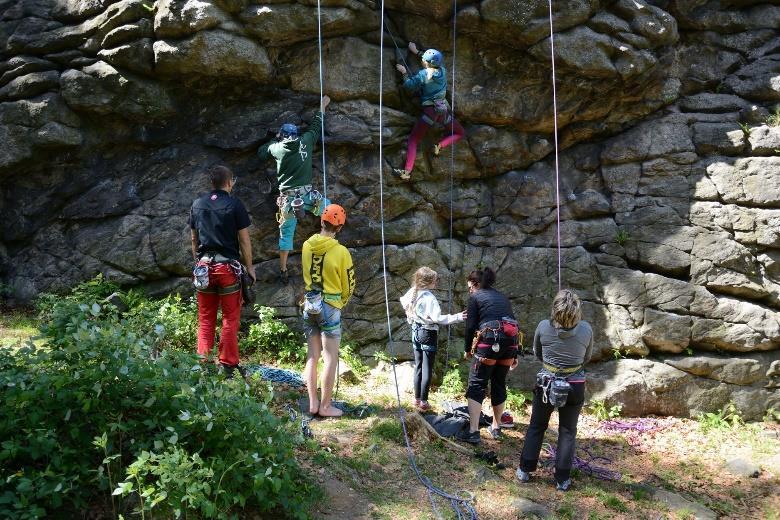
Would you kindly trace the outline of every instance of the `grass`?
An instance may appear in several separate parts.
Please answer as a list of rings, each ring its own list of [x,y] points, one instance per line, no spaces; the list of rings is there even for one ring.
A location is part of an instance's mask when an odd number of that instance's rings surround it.
[[[16,346],[33,337],[38,334],[37,324],[37,320],[34,314],[30,311],[25,311],[14,310],[10,311],[4,311],[0,316],[0,347]]]

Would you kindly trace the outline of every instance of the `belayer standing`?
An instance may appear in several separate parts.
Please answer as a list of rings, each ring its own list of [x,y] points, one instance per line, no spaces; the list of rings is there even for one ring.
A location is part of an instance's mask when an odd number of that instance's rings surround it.
[[[506,380],[508,372],[518,366],[519,344],[518,340],[519,328],[514,316],[510,301],[505,295],[493,288],[496,277],[494,270],[487,267],[470,273],[467,280],[470,295],[467,306],[467,319],[465,325],[465,358],[473,358],[470,368],[468,384],[466,393],[470,422],[469,427],[455,435],[457,439],[474,444],[480,444],[479,424],[482,406],[488,384],[490,385],[490,395],[493,412],[493,421],[489,429],[491,436],[497,440],[501,438],[502,416],[507,395]]]
[[[340,417],[343,412],[332,404],[332,394],[338,362],[341,333],[341,311],[355,290],[355,276],[352,258],[348,250],[335,239],[336,235],[346,222],[346,211],[338,204],[330,204],[324,210],[321,217],[321,232],[310,237],[303,245],[302,254],[303,275],[306,292],[303,317],[305,334],[308,346],[307,360],[304,375],[309,398],[309,412],[325,417]],[[321,400],[317,397],[317,366],[321,354],[324,359],[324,369]]]
[[[424,412],[431,408],[428,402],[428,396],[433,370],[437,348],[438,332],[438,326],[460,322],[465,320],[467,315],[466,310],[460,313],[442,315],[440,306],[438,301],[431,291],[437,286],[438,276],[436,272],[430,268],[423,266],[418,269],[414,275],[412,286],[400,299],[402,305],[406,312],[407,320],[411,325],[415,364],[414,379],[415,406]]]
[[[276,160],[278,185],[280,194],[276,201],[279,208],[277,216],[280,232],[279,244],[280,266],[280,281],[284,284],[288,283],[287,260],[292,249],[297,221],[295,210],[302,209],[318,217],[329,203],[312,185],[312,159],[314,148],[321,135],[323,113],[330,102],[329,96],[324,96],[321,101],[321,110],[311,121],[308,131],[300,135],[297,125],[289,123],[283,124],[277,136],[277,140],[266,143],[258,149],[258,157],[264,161],[272,157]]]
[[[534,354],[543,364],[543,368],[537,376],[537,383],[534,389],[531,418],[522,451],[520,467],[516,471],[517,478],[522,482],[529,482],[532,473],[537,467],[544,436],[552,412],[557,408],[559,421],[554,477],[558,491],[567,491],[571,484],[570,476],[576,446],[575,442],[579,415],[585,401],[585,375],[584,364],[590,359],[593,346],[593,332],[589,323],[581,319],[581,301],[574,291],[565,289],[558,292],[553,301],[550,319],[539,322],[534,337]]]
[[[208,173],[213,190],[192,202],[189,220],[191,230],[192,252],[196,264],[194,284],[197,290],[198,312],[198,329],[197,354],[203,361],[207,360],[213,347],[218,308],[222,307],[222,326],[218,348],[218,361],[229,376],[237,369],[244,374],[239,364],[238,335],[242,298],[240,276],[244,268],[254,282],[255,276],[252,260],[252,252],[248,229],[251,223],[250,218],[242,202],[231,195],[237,179],[226,166],[213,166]]]
[[[416,157],[418,144],[432,126],[442,127],[447,135],[434,147],[434,154],[439,155],[440,150],[458,141],[465,135],[465,131],[461,125],[454,117],[449,104],[446,99],[447,83],[447,72],[443,64],[443,56],[441,52],[435,49],[428,49],[422,55],[422,62],[423,68],[417,74],[409,75],[409,71],[401,64],[396,65],[397,70],[403,75],[405,88],[414,91],[419,91],[423,113],[413,128],[408,140],[406,163],[404,169],[396,168],[393,172],[403,180],[410,180]],[[410,41],[408,48],[413,54],[418,55],[419,51],[414,43]]]

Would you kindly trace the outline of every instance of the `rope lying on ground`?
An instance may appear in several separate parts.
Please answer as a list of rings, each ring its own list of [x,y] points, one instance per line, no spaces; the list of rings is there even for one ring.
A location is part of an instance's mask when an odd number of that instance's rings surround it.
[[[614,462],[606,457],[594,456],[587,448],[578,448],[579,451],[585,454],[589,458],[586,460],[579,457],[575,454],[572,467],[602,480],[610,480],[619,481],[622,477],[621,473],[594,464],[595,462],[600,461],[606,464],[611,464]],[[545,452],[550,456],[550,462],[554,463],[556,456],[556,448],[548,443],[544,443],[542,447]]]
[[[248,376],[257,373],[265,380],[272,382],[289,385],[295,387],[301,387],[305,386],[304,382],[300,374],[291,370],[265,366],[261,365],[250,364],[245,366]]]
[[[630,421],[614,419],[604,421],[600,423],[599,428],[616,431],[626,432],[631,431],[641,432],[643,433],[663,429],[664,426],[660,424],[658,420],[646,418],[640,418],[635,421]]]

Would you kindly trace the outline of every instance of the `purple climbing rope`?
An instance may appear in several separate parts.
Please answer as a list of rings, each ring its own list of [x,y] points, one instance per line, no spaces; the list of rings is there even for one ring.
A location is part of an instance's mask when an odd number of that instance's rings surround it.
[[[600,423],[599,427],[608,430],[625,432],[634,431],[644,433],[659,430],[663,428],[657,419],[644,418],[640,418],[634,421],[620,420],[616,419],[606,420]]]
[[[621,481],[622,475],[620,472],[611,470],[596,464],[598,462],[605,464],[612,464],[613,460],[600,456],[594,456],[587,448],[578,448],[578,451],[583,453],[587,458],[587,460],[578,456],[575,454],[572,467],[586,474],[593,476],[602,480],[608,480]],[[555,447],[548,443],[543,443],[543,449],[549,456],[551,462],[554,462],[557,454]]]

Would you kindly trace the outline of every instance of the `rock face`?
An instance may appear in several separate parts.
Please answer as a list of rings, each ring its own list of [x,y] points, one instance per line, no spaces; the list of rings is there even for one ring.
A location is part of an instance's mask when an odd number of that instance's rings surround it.
[[[464,278],[476,265],[497,268],[499,288],[510,296],[528,338],[545,315],[557,287],[559,235],[562,285],[577,289],[596,335],[591,396],[624,404],[624,414],[689,414],[721,408],[732,400],[748,418],[760,418],[768,407],[780,408],[780,107],[780,6],[757,2],[571,1],[554,12],[558,129],[557,183],[547,4],[545,0],[459,2],[453,48],[451,2],[388,1],[388,25],[402,51],[396,50],[388,32],[381,51],[378,3],[349,0],[323,2],[320,22],[314,2],[276,0],[260,5],[241,0],[20,0],[0,4],[0,275],[17,303],[44,291],[57,291],[100,272],[122,283],[144,286],[149,292],[189,291],[189,240],[186,219],[191,199],[207,188],[202,170],[215,163],[228,164],[241,179],[236,191],[253,215],[251,235],[260,281],[257,302],[278,307],[278,314],[295,323],[299,278],[290,286],[277,285],[274,164],[260,164],[253,152],[287,121],[305,125],[317,109],[320,86],[318,32],[321,28],[324,88],[334,101],[326,114],[327,195],[347,208],[349,223],[339,239],[352,249],[359,281],[354,302],[344,311],[345,336],[367,356],[379,350],[407,357],[409,332],[398,301],[416,267],[427,264],[440,272],[443,308],[463,309],[467,296]],[[454,112],[467,129],[466,139],[435,157],[430,151],[438,129],[422,142],[411,183],[401,183],[388,172],[404,160],[405,140],[420,110],[394,70],[395,61],[418,62],[404,51],[408,39],[444,51],[448,70],[455,73]],[[386,251],[393,342],[388,342],[382,277],[379,172],[383,172]],[[537,363],[528,360],[512,376],[516,386],[531,386]],[[295,247],[318,228],[315,219],[301,219]],[[322,186],[321,151],[315,152],[315,180]],[[300,275],[300,257],[292,254],[290,268]],[[456,326],[451,356],[461,350]],[[557,225],[556,184],[560,195],[560,229]],[[378,162],[381,133],[385,163]]]

